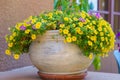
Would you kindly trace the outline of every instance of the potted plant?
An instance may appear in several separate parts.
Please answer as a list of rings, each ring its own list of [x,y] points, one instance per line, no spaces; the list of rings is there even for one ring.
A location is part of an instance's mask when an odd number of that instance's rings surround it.
[[[86,71],[89,65],[93,62],[94,65],[96,69],[100,69],[100,57],[103,56],[107,56],[109,51],[113,50],[114,46],[115,37],[111,27],[109,23],[102,18],[99,13],[93,14],[95,13],[88,13],[83,11],[79,12],[75,12],[71,11],[71,13],[69,13],[65,11],[53,10],[54,11],[49,11],[39,14],[41,15],[35,16],[31,16],[27,19],[21,22],[16,24],[14,27],[10,28],[10,30],[11,34],[6,35],[6,40],[8,44],[8,47],[5,52],[8,55],[13,56],[15,60],[19,59],[20,55],[24,53],[30,53],[30,56],[31,60],[35,66],[39,69],[39,74],[44,80],[44,78],[55,79],[61,79],[65,80],[65,78],[70,79],[82,78],[86,75]]]

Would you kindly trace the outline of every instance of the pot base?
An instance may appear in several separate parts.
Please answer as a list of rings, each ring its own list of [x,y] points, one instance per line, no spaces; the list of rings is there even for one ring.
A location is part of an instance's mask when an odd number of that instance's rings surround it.
[[[66,75],[68,74],[64,75],[59,74],[61,75],[55,74],[50,74],[40,73],[38,70],[38,74],[42,80],[84,80],[84,79],[87,74],[87,72],[82,73],[78,74],[72,74]]]

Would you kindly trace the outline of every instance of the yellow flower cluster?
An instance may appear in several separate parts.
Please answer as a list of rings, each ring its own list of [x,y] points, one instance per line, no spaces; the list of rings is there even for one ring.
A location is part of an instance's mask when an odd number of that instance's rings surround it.
[[[17,60],[19,59],[21,54],[23,53],[27,53],[29,49],[29,47],[32,42],[32,41],[36,39],[38,34],[42,34],[41,35],[47,30],[54,29],[56,29],[58,24],[57,23],[60,19],[58,18],[62,18],[60,16],[64,13],[61,11],[53,11],[51,12],[43,13],[39,16],[31,16],[27,19],[22,22],[17,23],[15,26],[16,27],[10,28],[9,28],[11,32],[11,34],[7,35],[6,35],[5,39],[6,37],[6,42],[8,43],[8,47],[5,51],[5,54],[10,56],[14,56],[12,57]],[[65,34],[66,34],[69,32],[66,30],[64,30]],[[65,18],[66,21],[69,21],[67,20],[69,19]],[[61,25],[61,27],[64,27],[64,25]]]
[[[13,58],[17,60],[21,57],[20,56],[21,52],[19,51],[20,49],[24,50],[24,46],[27,47],[24,45],[28,43],[28,41],[27,39],[31,40],[29,42],[31,42],[31,41],[36,39],[36,33],[33,32],[33,30],[39,30],[41,28],[42,24],[41,22],[37,22],[36,24],[37,18],[35,17],[34,19],[31,15],[30,17],[22,22],[16,24],[14,29],[11,28],[10,31],[12,32],[11,35],[7,35],[6,38],[7,44],[8,42],[8,47],[5,51],[5,54],[11,56],[15,57]],[[32,27],[31,24],[34,24]]]
[[[35,25],[35,27],[36,29],[40,29],[41,25],[41,22],[37,22]]]
[[[70,19],[68,17],[64,17],[64,21],[68,21]]]
[[[14,54],[13,56],[15,60],[18,60],[20,56],[18,55],[20,54]],[[6,55],[11,56],[11,51],[7,49],[6,52],[5,50]]]
[[[59,31],[61,35],[65,36],[65,40],[64,41],[69,43],[73,43],[77,44],[80,48],[81,49],[85,52],[83,53],[88,53],[89,51],[89,54],[87,54],[91,60],[94,54],[95,55],[103,56],[103,57],[108,55],[109,51],[113,50],[114,46],[115,39],[114,32],[113,32],[111,27],[109,23],[103,19],[100,15],[96,14],[89,14],[83,11],[84,12],[82,12],[78,14],[72,14],[72,15],[68,17],[69,16],[64,16],[63,18],[63,22],[61,23],[59,27],[60,27]]]
[[[109,23],[102,18],[99,14],[89,14],[83,11],[79,13],[73,13],[69,15],[60,11],[50,11],[52,12],[47,12],[43,13],[38,16],[31,16],[27,19],[22,22],[16,24],[15,27],[10,29],[11,33],[11,34],[6,36],[6,40],[8,44],[8,47],[5,52],[8,55],[12,55],[16,60],[19,59],[21,54],[24,53],[28,52],[30,44],[33,43],[31,42],[37,38],[37,35],[41,35],[48,30],[59,30],[60,35],[64,36],[65,40],[63,41],[66,43],[72,43],[78,45],[83,52],[83,54],[87,56],[91,59],[96,55],[99,56],[107,56],[109,51],[111,51],[114,47],[115,38],[114,33]]]
[[[31,35],[32,40],[35,40],[36,39],[36,35],[34,34]]]

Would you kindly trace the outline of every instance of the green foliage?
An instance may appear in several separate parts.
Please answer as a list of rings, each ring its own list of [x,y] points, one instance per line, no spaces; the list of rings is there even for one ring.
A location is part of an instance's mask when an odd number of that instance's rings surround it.
[[[94,59],[93,64],[96,70],[99,70],[101,66],[101,61],[100,56],[96,55]]]
[[[69,14],[76,11],[76,12],[81,11],[83,11],[88,12],[89,8],[88,0],[79,0],[80,4],[76,3],[76,0],[54,0],[54,9],[57,10],[58,9],[63,11]]]

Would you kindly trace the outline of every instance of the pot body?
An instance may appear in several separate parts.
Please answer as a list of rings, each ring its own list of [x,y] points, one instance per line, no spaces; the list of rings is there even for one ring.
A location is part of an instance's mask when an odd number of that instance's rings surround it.
[[[30,52],[30,58],[34,66],[38,68],[41,73],[52,74],[73,74],[85,72],[90,65],[92,61],[93,60],[91,60],[87,57],[82,54],[79,48],[79,47],[74,44],[68,43],[64,43],[64,39],[63,37],[59,35],[59,31],[57,30],[49,30],[51,31],[47,31],[44,35],[41,36],[37,36],[37,39],[34,41],[33,42],[30,47],[29,54]]]

